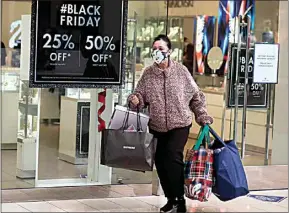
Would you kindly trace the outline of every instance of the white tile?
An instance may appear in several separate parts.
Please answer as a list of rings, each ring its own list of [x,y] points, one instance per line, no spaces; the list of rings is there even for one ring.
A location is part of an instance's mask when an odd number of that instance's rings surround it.
[[[287,208],[285,207],[280,206],[269,203],[265,203],[265,201],[261,206],[258,202],[258,204],[254,204],[250,205],[254,208],[258,208],[261,209],[261,207],[264,211],[269,212],[288,212],[288,206]]]
[[[131,209],[132,212],[159,212],[159,208],[155,207],[150,207],[152,208],[141,208]]]
[[[191,206],[187,206],[187,212],[236,212],[231,209],[223,207],[217,206],[218,205],[212,206],[206,206],[205,203],[200,204],[202,205]]]
[[[3,203],[2,206],[2,212],[31,212],[26,209],[22,207],[17,204],[13,203]]]
[[[209,199],[209,201],[204,203],[187,199],[187,203],[188,209],[191,209],[191,211],[204,211],[209,212],[218,209],[219,212],[234,212],[232,211],[241,212],[281,212],[288,211],[288,201],[287,199],[279,203],[272,203],[260,201],[246,196],[240,197],[230,201],[224,202],[220,201],[216,196],[212,195]],[[271,191],[255,191],[250,194],[253,194],[279,196],[287,196],[289,190],[273,190]]]
[[[24,203],[17,203],[21,206],[26,209],[27,209],[32,212],[65,212],[62,209],[58,208],[55,206],[47,202],[26,202]]]
[[[286,200],[281,202],[275,205],[277,205],[283,207],[287,209],[288,209],[288,201],[286,198]]]
[[[217,201],[213,202],[215,200],[211,199],[214,197],[212,197],[208,200],[210,201],[205,202],[201,202],[197,200],[192,200],[188,198],[186,198],[186,205],[192,207],[200,207],[207,206],[205,207],[211,206],[215,206],[216,202]]]
[[[104,210],[101,212],[133,212],[133,210],[127,209],[114,209],[110,210]]]
[[[148,204],[139,200],[139,199],[128,197],[125,198],[111,198],[107,199],[107,200],[117,204],[121,206],[126,209],[143,208],[149,208],[152,206]]]
[[[164,196],[145,196],[141,197],[136,197],[135,199],[139,200],[148,204],[159,208],[165,204],[167,200],[166,199]]]
[[[222,205],[218,205],[218,206],[221,210],[222,208],[225,209],[229,210],[228,209],[232,212],[263,212],[265,211],[261,208],[257,208],[251,205],[245,203],[241,203],[233,202],[231,203],[225,203]],[[226,212],[228,212],[227,210]]]
[[[67,212],[97,212],[97,209],[93,208],[75,200],[66,200],[62,201],[49,201],[49,203]]]
[[[111,210],[120,209],[124,208],[117,204],[112,202],[105,199],[86,199],[82,200],[77,200],[80,202],[86,205],[96,209],[99,210]]]

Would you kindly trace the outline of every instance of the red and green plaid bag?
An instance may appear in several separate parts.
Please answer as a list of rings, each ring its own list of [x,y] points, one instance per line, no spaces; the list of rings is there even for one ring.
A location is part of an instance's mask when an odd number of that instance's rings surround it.
[[[198,200],[202,202],[208,201],[208,199],[212,193],[213,179],[213,150],[207,149],[201,145],[204,138],[209,142],[209,126],[204,126],[200,131],[197,142],[193,148],[187,152],[185,160],[185,196],[193,200]]]

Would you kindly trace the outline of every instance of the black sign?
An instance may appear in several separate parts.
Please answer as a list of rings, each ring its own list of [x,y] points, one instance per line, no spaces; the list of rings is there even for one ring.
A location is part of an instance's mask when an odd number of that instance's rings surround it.
[[[127,10],[127,0],[66,0],[37,0],[33,0],[32,5],[32,34],[31,45],[32,51],[30,77],[30,87],[63,87],[67,88],[71,87],[92,88],[109,87],[122,85],[123,81],[125,65]]]
[[[254,61],[254,48],[250,48],[249,52],[248,71],[248,87],[249,87],[247,99],[247,108],[266,108],[266,103],[267,85],[265,84],[253,83]],[[228,79],[229,79],[228,88],[228,96],[227,107],[235,107],[235,93],[237,63],[237,47],[233,46],[231,50],[230,65],[230,69]],[[239,74],[238,95],[239,93],[238,102],[238,106],[243,108],[244,102],[244,89],[245,77],[246,55],[246,48],[242,46],[239,56]]]

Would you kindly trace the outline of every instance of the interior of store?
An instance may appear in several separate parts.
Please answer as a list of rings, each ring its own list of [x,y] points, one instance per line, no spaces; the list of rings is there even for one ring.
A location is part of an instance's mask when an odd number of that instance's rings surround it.
[[[31,1],[3,0],[2,5],[2,27],[1,36],[3,44],[1,54],[4,48],[7,55],[1,65],[2,84],[1,89],[1,124],[2,188],[26,188],[35,187],[35,178],[37,174],[39,180],[72,179],[86,179],[88,168],[90,105],[91,89],[36,89],[28,88],[28,77],[21,74],[21,69],[30,64],[19,64],[29,57],[29,44],[24,44],[23,40],[29,31],[26,24],[30,22],[24,17],[31,14]],[[167,10],[166,1],[129,1],[129,17],[127,35],[128,45],[127,49],[126,80],[125,88],[114,92],[114,104],[125,105],[128,94],[132,91],[144,68],[152,63],[150,56],[152,39],[159,34],[168,34],[173,43],[172,59],[183,63],[184,37],[188,38],[193,45],[197,46],[197,32],[200,23],[206,26],[207,45],[208,49],[219,45],[219,40],[221,33],[218,22],[220,3],[226,1],[194,1],[193,6],[185,7],[172,7]],[[224,84],[224,73],[213,70],[207,66],[202,70],[196,61],[192,66],[192,74],[202,90],[206,95],[209,113],[214,117],[214,129],[221,132],[223,125],[224,94],[227,90]],[[248,113],[246,147],[246,153],[243,163],[248,166],[264,165],[266,120],[266,110],[262,108],[249,108]],[[253,33],[257,41],[262,41],[262,36],[265,31],[273,32],[275,38],[274,42],[278,43],[278,15],[279,5],[278,1],[269,1],[265,3],[261,1],[253,1],[254,5],[254,28]],[[144,173],[119,169],[112,169],[112,184],[139,183],[152,183],[152,172]],[[225,108],[224,137],[229,140],[232,136],[233,112],[232,108]],[[194,122],[186,149],[191,148],[199,131],[198,126]],[[242,111],[240,108],[237,125],[240,133],[242,126]],[[241,134],[238,134],[237,144],[241,145]],[[195,59],[197,48],[194,47],[193,54]],[[270,136],[269,148],[271,149],[272,141]],[[269,133],[272,135],[272,126]],[[27,46],[28,51],[23,51]],[[36,165],[38,169],[36,175]]]

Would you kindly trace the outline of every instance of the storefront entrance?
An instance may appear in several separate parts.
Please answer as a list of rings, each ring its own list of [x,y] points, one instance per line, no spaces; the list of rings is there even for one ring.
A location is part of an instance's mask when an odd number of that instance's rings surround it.
[[[115,184],[132,184],[139,183],[150,184],[157,180],[154,172],[143,173],[106,167],[100,164],[100,135],[97,131],[100,117],[108,124],[115,105],[125,105],[128,96],[134,89],[144,69],[152,63],[150,56],[153,38],[159,34],[167,34],[173,43],[172,59],[184,64],[191,73],[201,90],[205,93],[209,112],[214,118],[213,128],[226,140],[235,139],[239,147],[244,166],[261,166],[275,164],[283,164],[276,154],[274,163],[271,158],[273,150],[280,149],[273,138],[280,136],[273,135],[276,95],[283,92],[273,86],[252,83],[250,74],[244,76],[243,69],[251,73],[253,67],[254,45],[261,42],[280,43],[278,35],[279,25],[279,2],[275,1],[263,3],[262,1],[192,1],[193,5],[180,5],[162,1],[128,1],[127,40],[125,79],[125,86],[120,89],[106,89],[105,110],[99,113],[103,103],[98,101],[104,89],[56,88],[41,89],[29,88],[29,82],[31,19],[31,1],[12,1],[4,0],[1,4],[2,10],[1,77],[1,126],[2,188],[24,188]],[[200,127],[194,122],[186,149],[190,149],[194,144]],[[242,92],[245,76],[248,80],[248,91],[246,101]],[[212,55],[209,51],[216,47],[218,54]],[[222,62],[218,66],[210,65],[218,62]],[[244,99],[247,104],[244,110]],[[235,85],[239,85],[237,93]]]

